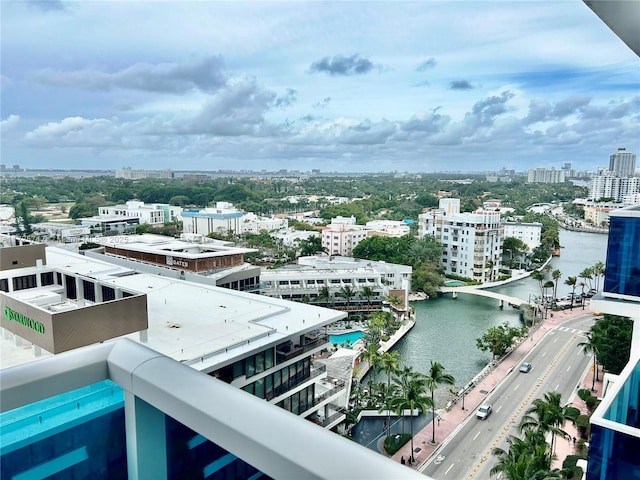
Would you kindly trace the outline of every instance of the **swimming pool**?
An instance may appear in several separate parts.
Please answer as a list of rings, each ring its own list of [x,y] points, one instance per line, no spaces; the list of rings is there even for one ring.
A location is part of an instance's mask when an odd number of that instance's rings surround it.
[[[449,280],[444,282],[444,285],[448,287],[460,286],[465,285],[465,282],[458,280]]]
[[[354,343],[362,337],[365,333],[361,331],[355,331],[351,332],[337,335],[330,335],[330,342],[333,344],[337,344],[342,345],[347,342]]]

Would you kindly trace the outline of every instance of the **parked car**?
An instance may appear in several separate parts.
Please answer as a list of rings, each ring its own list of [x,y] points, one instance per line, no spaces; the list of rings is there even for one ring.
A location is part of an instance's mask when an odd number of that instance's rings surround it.
[[[492,410],[492,408],[490,404],[484,404],[480,406],[476,412],[476,417],[479,419],[484,420],[491,414]]]
[[[528,373],[532,368],[532,364],[528,362],[523,362],[525,363],[522,363],[519,369],[520,372],[524,373]]]

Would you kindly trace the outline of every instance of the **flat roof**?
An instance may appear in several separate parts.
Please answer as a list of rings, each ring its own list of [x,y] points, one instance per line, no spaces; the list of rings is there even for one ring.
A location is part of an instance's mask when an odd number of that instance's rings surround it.
[[[198,259],[256,252],[256,249],[236,247],[232,245],[228,245],[223,242],[191,242],[161,235],[147,234],[139,234],[141,235],[113,236],[105,236],[97,238],[94,241],[99,244],[120,249],[155,254],[167,254],[192,259]]]
[[[190,364],[195,368],[201,370],[228,363],[239,356],[243,357],[266,347],[317,329],[345,317],[346,313],[330,309],[180,280],[135,271],[54,247],[47,247],[47,270],[55,269],[86,276],[117,287],[147,295],[149,329],[145,345],[174,359]],[[36,359],[29,345],[16,346],[11,340],[2,339],[2,368]],[[10,271],[15,275],[38,271],[36,267]],[[125,336],[140,343],[140,332]]]

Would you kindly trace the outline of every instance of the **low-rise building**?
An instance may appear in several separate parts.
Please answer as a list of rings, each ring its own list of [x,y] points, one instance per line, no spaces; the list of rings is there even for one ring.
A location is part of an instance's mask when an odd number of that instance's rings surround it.
[[[147,205],[143,202],[135,200],[130,200],[123,204],[99,207],[99,211],[98,216],[105,217],[119,216],[128,218],[135,217],[139,218],[139,224],[148,224],[153,226],[164,225],[165,223],[177,220],[182,210],[180,206],[174,206],[167,204],[154,203]]]
[[[277,269],[263,269],[261,276],[261,294],[296,301],[309,302],[352,311],[361,311],[378,310],[391,291],[401,291],[404,301],[411,289],[412,266],[408,266],[343,257],[312,256],[298,258],[298,266],[290,266]],[[344,297],[346,293],[350,294],[349,298]]]
[[[525,222],[511,222],[507,221],[503,222],[504,234],[504,238],[510,237],[519,239],[528,246],[530,251],[532,251],[541,245],[541,238],[542,224],[538,222],[527,223]]]
[[[242,291],[255,290],[260,282],[260,268],[244,262],[244,254],[258,252],[254,249],[236,247],[231,243],[200,236],[185,236],[189,241],[160,235],[143,234],[124,236],[107,236],[95,238],[95,242],[104,247],[104,254],[111,261],[129,268],[181,279]],[[99,253],[85,252],[86,255],[98,257]]]
[[[118,265],[53,247],[27,245],[1,248],[3,260],[23,261],[21,267],[0,271],[0,307],[2,311],[2,368],[61,352],[124,337],[144,345],[185,365],[223,381],[277,406],[330,428],[343,421],[350,383],[343,380],[333,382],[328,376],[326,366],[314,363],[314,355],[331,346],[324,327],[345,317],[345,313],[329,309],[210,286],[132,270]]]
[[[353,223],[339,219],[333,219],[331,224],[322,228],[322,248],[330,255],[351,256],[354,248],[358,245],[358,243],[369,236],[370,230],[364,226],[355,224],[355,218],[353,217]]]
[[[251,212],[247,213],[235,207],[231,202],[217,202],[215,207],[208,207],[204,209],[185,210],[181,212],[180,216],[182,220],[184,233],[191,234],[208,235],[212,233],[217,234],[243,234],[248,233],[257,234],[263,231],[275,231],[288,226],[287,218],[265,217],[260,217]]]
[[[365,226],[372,231],[372,234],[394,237],[401,237],[410,234],[410,226],[403,221],[381,220],[375,220],[366,222]]]

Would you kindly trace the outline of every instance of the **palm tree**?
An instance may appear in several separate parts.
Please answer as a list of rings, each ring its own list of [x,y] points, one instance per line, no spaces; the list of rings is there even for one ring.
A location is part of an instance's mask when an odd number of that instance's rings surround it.
[[[544,295],[546,296],[549,294],[546,294],[547,289],[552,289],[553,292],[554,286],[554,282],[550,280],[547,280],[543,285]],[[546,301],[546,298],[545,299]]]
[[[367,304],[369,307],[371,303],[371,299],[374,297],[374,292],[372,288],[368,286],[364,286],[362,289],[361,293],[362,297],[366,298],[367,302]]]
[[[547,453],[547,447],[543,436],[535,432],[525,434],[525,440],[514,436],[507,437],[507,441],[510,447],[506,451],[500,448],[495,448],[492,452],[494,456],[498,457],[498,462],[490,471],[490,475],[503,474],[502,478],[506,480],[548,480],[561,478],[561,472],[557,470],[551,471],[550,468],[553,457]]]
[[[439,384],[444,384],[455,385],[455,380],[452,375],[444,373],[444,367],[438,362],[431,361],[431,365],[428,373],[425,379],[427,387],[431,392],[432,418],[432,425],[433,431],[431,443],[435,445],[435,405],[434,392]]]
[[[424,415],[433,404],[431,399],[427,394],[428,388],[426,379],[424,375],[417,372],[412,372],[405,382],[406,382],[401,390],[402,395],[392,400],[391,405],[395,410],[398,415],[402,415],[405,410],[410,410],[411,418],[410,426],[411,446],[411,453],[409,459],[410,463],[414,463],[413,451],[414,453],[413,434],[413,419],[415,410]]]
[[[531,274],[531,278],[537,281],[538,281],[540,289],[541,295],[544,295],[543,288],[543,282],[545,278],[544,274],[538,270],[536,270]]]
[[[380,356],[378,363],[379,369],[387,374],[387,390],[391,390],[391,378],[393,373],[397,372],[403,361],[398,350],[391,352],[383,352]],[[390,410],[387,410],[387,436],[390,436]]]
[[[571,310],[573,309],[575,290],[577,282],[577,277],[575,276],[570,276],[563,282],[567,285],[572,287],[571,304]]]
[[[597,357],[598,349],[597,345],[593,341],[593,332],[586,332],[587,341],[578,343],[577,347],[582,348],[584,355],[593,354],[593,366],[594,374],[592,380],[592,386],[591,390],[595,392],[595,381],[598,380],[598,376]]]
[[[318,293],[317,300],[321,302],[322,303],[330,303],[330,301],[332,297],[331,293],[328,287],[327,286],[323,286],[319,291]]]
[[[371,344],[361,353],[362,360],[367,362],[371,370],[376,370],[381,355],[378,351],[380,347],[379,344]],[[371,394],[371,389],[374,375],[370,374],[369,381],[369,390]]]
[[[594,267],[588,267],[583,270],[579,275],[580,278],[585,280],[583,282],[585,286],[588,286],[590,290],[592,287],[591,281],[593,280]]]
[[[350,304],[351,299],[355,296],[356,293],[354,289],[349,285],[345,285],[340,288],[338,295],[344,298],[345,298],[346,302],[347,310],[348,311]]]
[[[593,273],[595,277],[595,289],[598,290],[600,289],[600,278],[603,278],[605,273],[605,265],[603,262],[599,261],[592,267],[593,269]]]
[[[409,387],[411,380],[416,372],[410,367],[405,365],[404,367],[400,369],[394,376],[394,380],[395,384],[399,387],[398,396],[406,397]],[[402,433],[405,434],[405,428],[404,415],[402,415],[403,422],[402,425]]]
[[[554,299],[557,298],[557,292],[558,282],[562,275],[561,271],[557,269],[552,272],[552,276],[554,283]]]
[[[556,434],[566,438],[571,437],[560,427],[564,424],[566,417],[566,407],[561,405],[561,394],[556,392],[545,393],[543,398],[538,398],[533,401],[531,406],[525,413],[520,423],[520,431],[534,430],[538,430],[543,433],[549,432],[552,434],[551,447],[551,452],[553,452],[555,447],[555,438]]]

